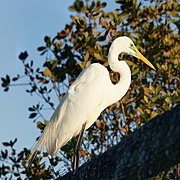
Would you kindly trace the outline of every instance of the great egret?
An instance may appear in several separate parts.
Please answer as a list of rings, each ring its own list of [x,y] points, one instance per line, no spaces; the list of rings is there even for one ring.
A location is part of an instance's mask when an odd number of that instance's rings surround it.
[[[118,55],[122,52],[127,53],[140,59],[152,68],[155,69],[153,65],[139,52],[134,44],[130,38],[125,36],[123,36],[115,39],[110,47],[108,56],[108,60],[110,67],[114,72],[118,72],[120,75],[120,79],[117,84],[113,84],[110,79],[108,70],[104,66],[97,63],[91,64],[84,70],[82,72],[72,84],[67,92],[61,101],[50,119],[41,136],[37,142],[32,150],[31,155],[29,159],[32,159],[33,155],[39,150],[46,150],[49,155],[52,156],[56,154],[64,144],[66,144],[71,138],[77,136],[79,133],[79,139],[77,144],[80,144],[81,138],[84,130],[88,129],[95,121],[103,110],[110,105],[120,100],[126,93],[130,85],[131,79],[131,72],[129,67],[125,61],[118,61]]]

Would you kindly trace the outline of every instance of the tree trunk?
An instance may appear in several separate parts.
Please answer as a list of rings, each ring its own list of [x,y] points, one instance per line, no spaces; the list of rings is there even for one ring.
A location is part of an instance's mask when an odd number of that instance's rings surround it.
[[[109,150],[85,163],[80,167],[74,171],[68,173],[62,177],[59,177],[58,180],[72,180],[89,179],[93,180],[100,179],[104,180],[109,179],[119,179],[124,180],[131,179],[140,180],[155,176],[160,172],[169,168],[179,163],[180,161],[180,105],[177,105],[173,110],[166,112],[161,115],[159,115],[151,120],[145,125],[139,129],[136,130],[115,146]]]

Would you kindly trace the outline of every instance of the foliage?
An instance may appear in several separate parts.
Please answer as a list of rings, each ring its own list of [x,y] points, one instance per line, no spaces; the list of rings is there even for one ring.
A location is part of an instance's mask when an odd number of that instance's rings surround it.
[[[65,28],[54,37],[45,36],[43,46],[38,47],[41,56],[45,57],[44,63],[42,67],[34,67],[33,60],[29,61],[27,52],[22,52],[19,56],[24,69],[24,74],[11,77],[7,75],[1,78],[3,90],[8,91],[17,81],[21,82],[25,79],[27,87],[26,92],[32,95],[38,95],[43,101],[39,104],[29,107],[29,118],[33,119],[39,129],[42,131],[47,123],[43,115],[44,106],[48,106],[55,109],[51,96],[54,92],[60,100],[70,85],[82,70],[92,63],[97,62],[103,65],[109,69],[112,81],[116,83],[119,78],[117,74],[112,72],[108,66],[107,57],[109,47],[111,43],[116,37],[124,35],[128,36],[133,40],[137,47],[152,63],[157,69],[157,71],[152,70],[141,62],[132,57],[121,54],[119,58],[127,60],[132,72],[132,82],[127,93],[122,100],[108,107],[100,116],[96,122],[84,135],[83,140],[81,163],[105,151],[109,148],[116,144],[136,128],[138,128],[155,116],[174,107],[179,101],[179,78],[178,73],[179,68],[178,53],[180,49],[179,42],[179,7],[177,0],[172,1],[170,0],[166,1],[158,0],[152,1],[120,0],[116,0],[117,9],[110,12],[106,12],[106,3],[102,1],[88,1],[76,0],[69,10],[72,11],[71,22],[65,25]],[[15,152],[14,145],[15,141],[3,145],[7,147],[0,155],[1,161],[0,178],[10,177],[22,179],[22,175],[29,178],[52,178],[71,170],[71,163],[75,142],[74,138],[62,148],[60,153],[51,160],[49,164],[40,161],[45,154],[36,157],[31,167],[28,168],[25,159],[29,152],[26,148],[19,153]],[[55,170],[59,161],[62,169],[59,171]]]

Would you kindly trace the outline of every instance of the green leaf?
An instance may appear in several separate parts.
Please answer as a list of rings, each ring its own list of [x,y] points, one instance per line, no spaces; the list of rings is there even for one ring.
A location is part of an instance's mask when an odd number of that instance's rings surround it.
[[[19,56],[19,59],[23,61],[25,61],[28,56],[28,55],[27,51],[23,51],[25,52],[21,52]]]
[[[180,96],[176,96],[172,98],[174,99],[172,101],[175,103],[179,103],[180,101]]]
[[[31,111],[35,111],[35,109],[31,107],[29,107],[28,110]]]
[[[101,4],[101,8],[103,8],[107,6],[107,4],[108,3],[104,2]]]
[[[38,47],[37,50],[39,51],[43,51],[47,48],[44,46],[40,46],[42,47]]]
[[[31,119],[37,116],[37,113],[31,113],[29,116],[30,120]]]
[[[138,67],[136,68],[132,71],[132,75],[136,75],[139,71],[139,68]]]
[[[42,129],[44,129],[45,126],[42,122],[38,121],[37,124],[37,128]]]
[[[156,117],[159,113],[155,111],[152,111],[151,114],[151,118],[152,118]]]
[[[46,46],[49,47],[51,46],[51,41],[50,37],[46,36],[45,35],[44,41],[46,42]]]
[[[43,75],[49,77],[51,77],[52,76],[52,72],[48,69],[50,68],[45,68],[44,72],[43,70]]]
[[[1,155],[3,159],[6,159],[8,155],[8,153],[7,149],[4,151],[1,150]]]
[[[16,81],[20,78],[19,77],[16,77],[12,78],[12,81]]]
[[[147,96],[144,96],[144,99],[145,103],[148,103],[148,99]]]
[[[10,146],[10,143],[6,142],[3,142],[2,144],[7,147],[8,146]]]

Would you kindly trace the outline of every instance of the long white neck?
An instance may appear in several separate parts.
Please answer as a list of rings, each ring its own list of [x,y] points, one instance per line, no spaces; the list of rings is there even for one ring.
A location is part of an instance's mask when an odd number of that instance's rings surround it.
[[[117,84],[113,85],[112,84],[111,92],[109,92],[111,98],[109,98],[111,102],[109,103],[113,103],[119,101],[126,93],[130,85],[131,79],[131,72],[129,67],[125,61],[119,61],[118,58],[119,54],[124,51],[117,47],[117,43],[113,43],[110,48],[108,56],[108,60],[110,67],[114,72],[118,72],[120,75],[120,79]]]

